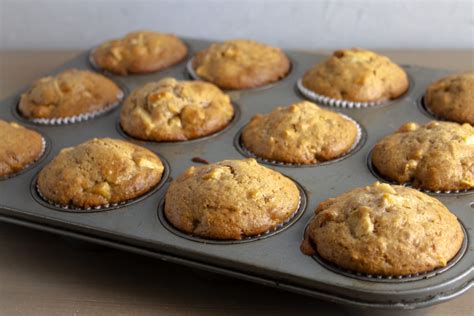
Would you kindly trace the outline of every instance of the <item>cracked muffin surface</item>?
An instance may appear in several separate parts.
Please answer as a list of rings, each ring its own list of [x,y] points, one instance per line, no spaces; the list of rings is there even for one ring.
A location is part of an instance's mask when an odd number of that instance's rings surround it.
[[[64,206],[72,205],[81,208],[100,206],[121,202],[138,197],[144,194],[158,184],[164,171],[164,167],[159,157],[147,149],[124,141],[107,138],[93,139],[76,146],[62,149],[57,156],[40,171],[37,184],[39,192],[48,200]]]
[[[457,123],[434,121],[421,126],[412,122],[402,125],[394,134],[386,136],[375,145],[372,154],[372,162],[377,171],[383,176],[400,184],[408,182],[419,188],[436,191],[440,190],[444,191],[470,189],[474,188],[474,127],[466,123],[462,125]]]
[[[429,86],[425,94],[425,106],[433,113],[441,118],[460,123],[468,123],[474,126],[474,71],[448,76],[436,81]]]
[[[196,74],[201,78],[211,82],[224,89],[242,89],[259,87],[274,82],[283,78],[287,75],[290,70],[290,61],[281,49],[262,44],[255,41],[240,39],[238,40],[232,40],[221,43],[215,43],[204,50],[196,53],[194,57],[192,66]]]
[[[13,122],[8,122],[0,120],[0,177],[5,177],[13,174],[23,169],[40,158],[44,151],[44,146],[43,137],[38,133]]]
[[[321,162],[337,158],[349,151],[355,144],[360,135],[356,124],[338,113],[322,109],[313,103],[304,101],[285,107],[279,107],[267,114],[254,116],[244,129],[241,136],[242,143],[251,152],[260,157],[265,159],[290,163],[309,164]]]
[[[315,65],[304,74],[302,82],[304,87],[318,94],[332,98],[358,102],[378,102],[397,98],[405,93],[409,87],[409,83],[407,75],[401,67],[395,64],[388,58],[368,50],[355,48],[335,51],[328,59]]]
[[[106,41],[93,50],[91,57],[94,63],[99,67],[103,69],[119,75],[137,74],[153,72],[160,70],[173,65],[184,59],[187,55],[188,50],[186,45],[175,35],[149,31],[136,31],[128,34],[122,38]]]
[[[363,188],[358,188],[320,203],[316,210],[315,215],[308,227],[307,236],[320,256],[338,266],[356,272],[379,275],[405,275],[426,272],[445,266],[457,253],[461,247],[464,236],[461,226],[456,217],[438,200],[414,189],[386,184],[377,183]]]
[[[102,75],[91,71],[74,69],[69,69],[54,76],[50,76],[42,78],[35,82],[31,88],[26,93],[22,94],[19,104],[19,110],[22,116],[30,119],[37,118],[43,118],[48,119],[70,117],[88,113],[98,112],[116,104],[123,98],[123,92],[114,82]]]
[[[178,81],[172,78],[165,78],[157,82],[152,82],[132,92],[125,102],[121,112],[121,126],[125,132],[131,136],[144,140],[163,141],[177,141],[193,139],[209,135],[225,128],[233,118],[234,110],[229,97],[213,84],[201,81]]]
[[[261,166],[253,158],[243,160],[227,160],[204,166],[189,168],[171,183],[165,198],[165,215],[168,221],[179,230],[201,237],[213,239],[226,239],[239,240],[246,237],[258,235],[274,228],[288,220],[298,209],[300,198],[299,190],[293,181],[274,170]]]

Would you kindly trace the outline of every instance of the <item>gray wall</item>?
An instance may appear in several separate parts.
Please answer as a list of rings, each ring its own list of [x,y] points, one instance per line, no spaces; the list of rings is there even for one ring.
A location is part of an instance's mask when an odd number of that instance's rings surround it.
[[[347,47],[390,48],[474,48],[474,1],[447,0],[441,1],[400,0],[312,1],[207,1],[56,1],[46,0],[40,1],[0,0],[0,49],[85,49],[106,39],[120,36],[131,30],[150,29],[175,33],[182,36],[214,39],[251,38],[284,47],[309,49]]]

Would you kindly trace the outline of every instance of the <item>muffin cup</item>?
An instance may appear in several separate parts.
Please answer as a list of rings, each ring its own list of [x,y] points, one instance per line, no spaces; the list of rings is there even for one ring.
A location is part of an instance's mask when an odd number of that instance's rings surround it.
[[[63,205],[50,200],[43,196],[43,195],[39,189],[38,180],[39,172],[34,176],[30,185],[30,190],[33,197],[39,204],[48,208],[59,211],[77,213],[86,213],[106,211],[117,209],[134,204],[143,200],[154,194],[162,188],[168,180],[170,172],[169,164],[162,156],[158,155],[164,167],[162,176],[159,182],[153,187],[145,193],[141,195],[131,199],[119,202],[84,208],[71,205]]]
[[[338,113],[342,116],[356,125],[358,132],[355,142],[347,152],[340,156],[336,158],[329,160],[317,163],[305,164],[301,163],[292,163],[274,160],[270,160],[259,156],[252,152],[247,148],[246,148],[241,139],[241,135],[245,127],[245,126],[239,131],[234,139],[234,145],[236,148],[243,156],[256,159],[260,163],[268,165],[288,167],[313,167],[331,164],[342,160],[357,152],[365,143],[366,135],[365,131],[359,123],[350,117],[341,113]]]
[[[403,183],[399,183],[387,178],[379,173],[379,172],[375,167],[372,162],[372,158],[373,148],[372,148],[367,156],[367,166],[371,173],[380,181],[394,185],[399,185],[415,189],[422,192],[426,193],[430,195],[437,195],[441,196],[446,195],[466,195],[474,193],[474,189],[452,190],[439,190],[435,191],[421,188],[413,186],[413,184],[409,182]]]
[[[310,90],[303,85],[302,78],[297,80],[297,88],[300,93],[308,99],[317,103],[318,104],[328,106],[343,108],[350,108],[348,109],[357,108],[366,108],[381,105],[387,102],[386,101],[364,102],[358,102],[346,100],[338,99],[331,98],[314,92],[314,91]]]
[[[194,235],[180,230],[170,223],[166,217],[164,210],[165,204],[165,196],[161,201],[158,207],[158,217],[162,225],[170,232],[180,237],[193,241],[208,244],[215,244],[226,245],[246,243],[256,241],[270,237],[279,233],[285,230],[299,220],[299,219],[305,211],[307,204],[307,196],[302,186],[294,180],[290,178],[298,188],[300,196],[298,207],[284,222],[260,234],[243,238],[239,240],[235,240],[223,239],[223,240],[207,238]]]
[[[333,263],[328,261],[320,256],[317,251],[314,242],[307,237],[308,233],[309,223],[306,227],[305,232],[305,240],[307,240],[315,252],[310,256],[322,266],[331,271],[338,274],[363,281],[387,283],[399,283],[417,281],[427,279],[438,275],[448,270],[457,264],[463,257],[468,247],[468,235],[463,223],[458,219],[464,236],[463,241],[459,250],[455,256],[444,267],[440,267],[430,271],[405,275],[386,275],[368,274],[354,271],[340,267]]]
[[[9,179],[26,172],[37,164],[41,162],[46,156],[50,148],[49,144],[49,140],[46,139],[44,135],[41,135],[42,139],[42,150],[37,159],[29,164],[25,165],[22,169],[18,171],[8,175],[0,177],[0,181]]]

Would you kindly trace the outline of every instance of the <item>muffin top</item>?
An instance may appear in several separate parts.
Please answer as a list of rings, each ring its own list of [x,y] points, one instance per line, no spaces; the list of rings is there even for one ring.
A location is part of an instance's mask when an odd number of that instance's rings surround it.
[[[42,136],[36,132],[25,128],[13,122],[9,123],[0,119],[0,177],[5,177],[23,169],[38,159],[44,153],[44,145]]]
[[[56,157],[41,170],[38,179],[38,191],[48,200],[66,206],[71,205],[81,208],[100,206],[105,206],[112,203],[117,203],[135,198],[145,193],[158,184],[164,171],[164,167],[160,159],[153,153],[147,149],[124,141],[107,138],[93,139],[74,147],[62,149]]]
[[[191,167],[172,182],[166,194],[165,215],[169,222],[178,229],[188,233],[206,238],[217,239],[232,239],[237,240],[250,236],[261,234],[281,224],[290,218],[298,210],[300,194],[297,187],[292,180],[271,169],[261,166],[253,158],[243,160],[226,160],[213,164],[197,167]]]
[[[30,119],[41,118],[52,119],[76,116],[87,113],[91,113],[103,110],[118,103],[123,98],[123,93],[120,89],[114,82],[102,75],[86,70],[70,69],[53,76],[45,77],[36,81],[33,85],[26,93],[22,94],[19,104],[19,110],[23,116]]]
[[[425,95],[425,106],[436,115],[447,120],[474,125],[474,71],[464,73],[450,76],[449,76],[436,81],[429,86]]]
[[[401,184],[408,182],[419,188],[436,191],[440,190],[444,191],[470,189],[474,188],[474,128],[467,123],[462,125],[455,123],[434,121],[421,126],[415,123],[407,123],[402,126],[393,134],[385,137],[377,143],[372,152],[372,163],[381,175]]]
[[[254,116],[250,122],[244,129],[241,136],[241,141],[246,148],[259,157],[283,162],[301,164],[309,164],[321,162],[337,158],[350,150],[359,139],[359,131],[357,126],[354,122],[335,112],[325,110],[310,102],[303,101],[284,108],[280,106],[267,114]]]
[[[339,99],[360,102],[378,102],[397,98],[406,92],[409,86],[408,78],[405,71],[386,57],[367,50],[353,48],[355,49],[336,50],[330,58],[321,63],[317,64],[306,72],[303,78],[303,86],[316,93],[335,99]]]
[[[93,50],[91,57],[94,63],[100,68],[111,72],[115,74],[122,75],[146,73],[157,71],[177,63],[185,58],[188,50],[186,45],[178,38],[174,35],[148,31],[138,31],[127,34],[124,38],[107,41],[103,43]]]
[[[362,273],[380,275],[405,275],[426,272],[446,265],[457,253],[461,247],[464,236],[462,229],[456,217],[438,200],[414,189],[386,184],[376,183],[370,186],[355,189],[339,196],[322,202],[315,211],[315,216],[308,227],[307,234],[321,257],[343,268]]]
[[[172,78],[165,78],[157,82],[152,82],[132,92],[124,103],[121,114],[121,125],[125,132],[134,137],[146,140],[163,141],[187,140],[202,137],[223,129],[232,119],[234,111],[229,97],[213,84],[200,81],[178,81]]]
[[[281,49],[269,46],[250,40],[233,40],[220,43],[214,43],[206,49],[197,53],[193,59],[193,67],[197,75],[203,79],[211,82],[225,89],[242,89],[259,87],[281,79],[286,76],[290,69],[290,63],[288,59]]]

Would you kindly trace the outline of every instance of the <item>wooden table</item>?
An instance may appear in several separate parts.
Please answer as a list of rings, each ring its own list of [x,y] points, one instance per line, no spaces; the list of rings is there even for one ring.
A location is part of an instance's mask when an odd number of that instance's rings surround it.
[[[341,315],[352,314],[355,310],[305,297],[229,278],[217,276],[149,258],[84,243],[79,243],[54,235],[0,222],[0,315],[157,315],[276,315],[295,314]],[[45,73],[76,55],[78,51],[58,51],[38,52],[15,51],[0,53],[0,98],[6,97]],[[474,56],[472,51],[384,51],[397,62],[457,70],[474,69]],[[416,313],[430,315],[474,315],[474,290],[451,301]]]

